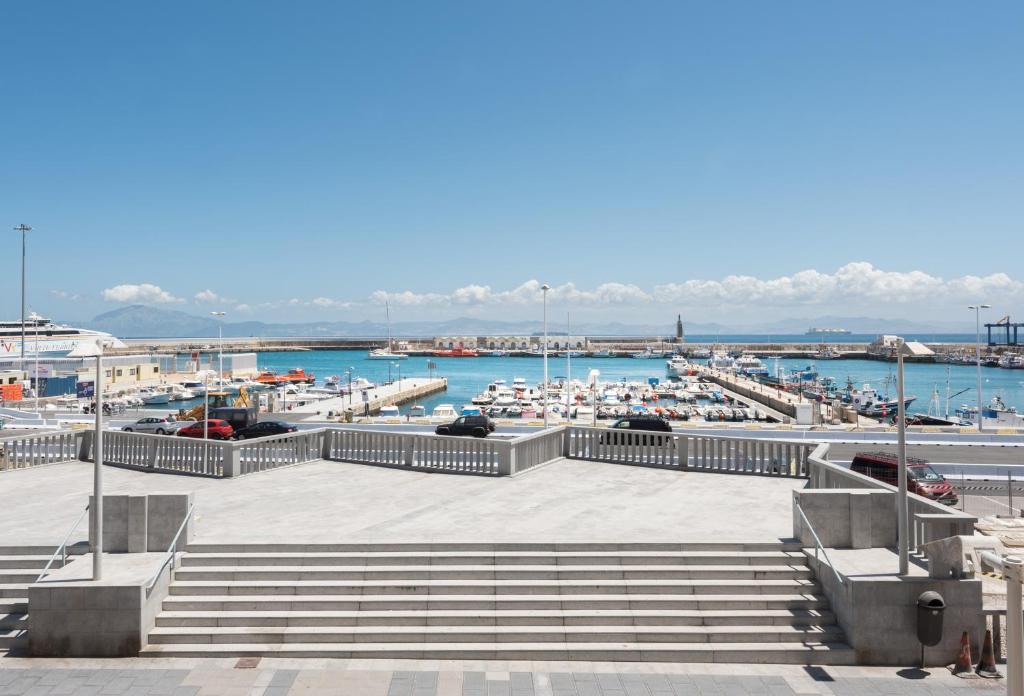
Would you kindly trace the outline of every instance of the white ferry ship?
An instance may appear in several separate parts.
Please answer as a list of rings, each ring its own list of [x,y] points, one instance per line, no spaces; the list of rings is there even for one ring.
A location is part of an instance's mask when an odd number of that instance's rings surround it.
[[[26,357],[64,357],[83,341],[93,342],[101,338],[112,342],[111,347],[124,347],[123,342],[107,333],[76,328],[64,325],[54,324],[51,320],[44,318],[32,319],[26,318],[24,329],[26,344],[24,353]],[[21,353],[22,321],[0,321],[0,358],[20,358]]]

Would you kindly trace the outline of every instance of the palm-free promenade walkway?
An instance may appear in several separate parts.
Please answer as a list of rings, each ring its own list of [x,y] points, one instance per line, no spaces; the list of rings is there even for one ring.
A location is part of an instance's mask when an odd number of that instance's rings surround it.
[[[104,472],[106,494],[194,491],[196,510],[196,541],[228,543],[262,542],[455,541],[669,542],[730,541],[775,541],[792,536],[791,489],[805,485],[800,479],[710,475],[561,458],[523,475],[499,478],[442,475],[323,460],[232,479],[218,479],[139,472],[109,467]],[[72,462],[3,473],[3,503],[0,507],[0,545],[57,544],[86,505],[92,484],[92,464]]]

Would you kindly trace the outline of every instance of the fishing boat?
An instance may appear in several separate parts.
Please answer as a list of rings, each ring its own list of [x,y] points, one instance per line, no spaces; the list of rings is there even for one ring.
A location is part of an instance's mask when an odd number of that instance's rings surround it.
[[[475,350],[461,347],[450,349],[437,350],[432,352],[433,357],[448,357],[453,358],[474,357],[478,357],[479,353]]]
[[[615,357],[615,352],[607,349],[603,349],[598,351],[594,351],[591,355],[591,357],[600,358],[606,358]]]
[[[742,355],[734,360],[734,366],[737,371],[743,374],[751,377],[766,376],[770,374],[768,369],[761,360],[752,355]]]
[[[831,360],[838,359],[842,357],[841,353],[833,348],[825,346],[822,346],[815,354],[815,358],[821,360]]]
[[[1024,416],[1020,415],[1015,407],[1006,405],[1000,396],[994,396],[989,405],[982,408],[982,417],[987,421],[994,421],[997,426],[1017,428],[1024,428]]]
[[[411,417],[426,417],[426,410],[424,406],[416,404],[409,408],[408,415]]]
[[[1024,369],[1024,357],[1015,353],[1004,353],[1000,358],[998,362],[998,366],[1005,369]]]

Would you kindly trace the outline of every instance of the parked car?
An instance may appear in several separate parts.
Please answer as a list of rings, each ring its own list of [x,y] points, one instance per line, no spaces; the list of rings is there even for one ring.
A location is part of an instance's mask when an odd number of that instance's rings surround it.
[[[672,442],[673,438],[669,435],[655,434],[659,433],[672,433],[672,427],[666,419],[655,415],[638,415],[623,416],[617,420],[601,434],[599,440],[601,444],[621,445],[655,445],[660,446]]]
[[[240,440],[297,432],[297,427],[290,423],[279,421],[265,421],[234,431],[233,439]]]
[[[495,431],[495,424],[490,418],[484,415],[469,415],[460,417],[451,423],[438,425],[435,430],[435,434],[442,435],[469,436],[482,438]]]
[[[232,427],[227,421],[211,419],[207,421],[206,429],[210,439],[219,440],[230,440],[234,432]],[[176,434],[185,437],[200,438],[204,438],[204,421],[200,421],[180,429]]]
[[[151,433],[160,435],[165,434],[173,434],[182,428],[190,425],[195,421],[178,421],[172,416],[165,417],[150,417],[142,418],[131,424],[125,426],[121,429],[126,432]]]
[[[954,505],[958,503],[958,497],[951,484],[940,474],[934,470],[926,460],[907,457],[907,491],[946,505]],[[894,486],[898,486],[898,460],[897,455],[885,452],[858,452],[851,463],[851,470]]]
[[[256,407],[241,407],[223,406],[221,407],[211,408],[208,416],[210,420],[223,420],[228,422],[235,431],[239,431],[254,425],[258,423],[258,415]]]

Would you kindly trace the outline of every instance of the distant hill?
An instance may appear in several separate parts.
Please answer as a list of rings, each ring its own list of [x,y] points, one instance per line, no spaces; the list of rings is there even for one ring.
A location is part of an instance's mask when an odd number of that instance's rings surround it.
[[[685,323],[686,335],[787,334],[802,334],[810,327],[844,328],[856,334],[899,333],[951,333],[964,331],[964,325],[862,317],[822,317],[789,319],[753,325],[710,323]],[[123,338],[217,337],[218,320],[181,311],[141,305],[131,305],[100,314],[90,321],[76,322],[87,328],[105,331]],[[223,323],[225,337],[328,337],[377,337],[387,335],[387,325],[382,322],[360,321],[335,321],[284,323],[245,321]],[[542,321],[508,321],[463,317],[448,320],[430,321],[394,322],[391,329],[395,336],[424,337],[439,335],[537,334],[542,331]],[[573,332],[588,335],[671,336],[675,332],[674,320],[661,324],[628,324],[620,322],[581,322],[572,326]],[[549,333],[564,333],[563,327],[550,324]]]

